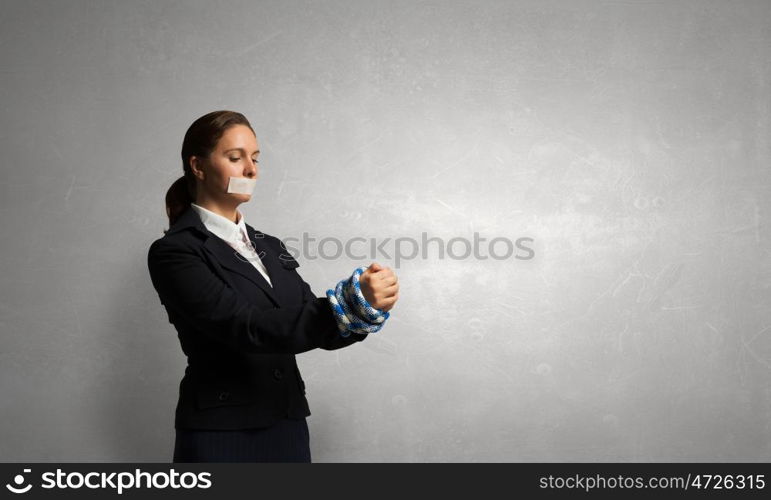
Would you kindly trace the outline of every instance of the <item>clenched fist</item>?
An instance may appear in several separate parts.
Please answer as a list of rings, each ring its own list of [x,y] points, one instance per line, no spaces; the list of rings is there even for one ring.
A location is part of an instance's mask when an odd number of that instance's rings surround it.
[[[398,278],[389,267],[382,267],[378,263],[374,262],[360,275],[359,279],[362,292],[367,302],[375,308],[385,312],[391,310],[398,299],[399,293]]]

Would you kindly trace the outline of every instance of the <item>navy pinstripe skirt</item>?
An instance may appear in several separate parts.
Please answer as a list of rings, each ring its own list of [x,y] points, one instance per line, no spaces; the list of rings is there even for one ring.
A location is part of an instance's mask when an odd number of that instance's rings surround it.
[[[286,418],[267,428],[240,430],[194,430],[176,429],[176,435],[173,462],[311,462],[308,425],[306,419],[290,419]]]

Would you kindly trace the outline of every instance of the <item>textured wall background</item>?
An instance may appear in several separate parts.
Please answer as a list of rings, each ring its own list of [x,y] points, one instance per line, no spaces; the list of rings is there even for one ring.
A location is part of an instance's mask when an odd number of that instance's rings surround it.
[[[2,247],[0,298],[0,458],[9,461],[171,461],[174,410],[185,358],[146,272],[146,250],[167,225],[162,196],[182,171],[179,155],[183,133],[195,118],[214,109],[238,109],[253,122],[262,151],[260,181],[251,202],[242,208],[250,225],[279,237],[392,238],[409,236],[533,238],[533,260],[439,259],[431,246],[428,257],[400,262],[401,299],[387,328],[364,343],[337,352],[315,351],[297,356],[308,390],[313,461],[761,461],[771,456],[771,270],[769,214],[771,107],[771,3],[764,1],[196,1],[4,1],[0,19]],[[319,295],[366,260],[301,258],[299,271]]]

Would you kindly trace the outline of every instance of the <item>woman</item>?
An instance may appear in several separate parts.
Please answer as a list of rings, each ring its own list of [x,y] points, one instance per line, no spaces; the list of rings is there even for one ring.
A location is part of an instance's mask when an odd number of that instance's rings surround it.
[[[361,267],[322,297],[317,297],[295,269],[300,265],[285,250],[281,241],[246,224],[238,205],[249,201],[258,173],[259,146],[251,125],[241,113],[220,110],[200,117],[189,127],[182,144],[183,176],[172,185],[165,198],[170,228],[148,248],[148,266],[152,281],[189,361],[180,385],[175,417],[176,436],[173,462],[311,462],[307,418],[310,414],[303,381],[294,355],[316,348],[336,350],[361,341],[380,329],[398,298],[398,280],[391,270],[374,263],[365,270]]]

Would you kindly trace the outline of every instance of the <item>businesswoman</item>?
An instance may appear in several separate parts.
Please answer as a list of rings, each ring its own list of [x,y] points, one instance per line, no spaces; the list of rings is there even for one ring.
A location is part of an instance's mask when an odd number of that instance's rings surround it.
[[[398,298],[398,279],[391,270],[376,263],[356,269],[350,277],[342,280],[323,297],[317,297],[297,272],[298,262],[287,252],[280,239],[257,230],[247,223],[238,205],[249,201],[258,173],[259,146],[253,128],[242,114],[231,111],[214,111],[195,120],[185,134],[181,154],[184,175],[174,182],[165,196],[170,228],[149,246],[148,265],[152,283],[177,333],[188,363],[179,386],[179,397],[175,414],[174,462],[311,462],[307,418],[310,414],[303,380],[294,355],[317,348],[335,350],[360,342],[381,328]]]

